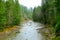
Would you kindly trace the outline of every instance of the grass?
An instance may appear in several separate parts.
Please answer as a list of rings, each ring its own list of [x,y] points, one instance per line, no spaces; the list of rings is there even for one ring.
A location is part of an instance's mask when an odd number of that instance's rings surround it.
[[[52,38],[52,40],[60,40],[60,36]]]

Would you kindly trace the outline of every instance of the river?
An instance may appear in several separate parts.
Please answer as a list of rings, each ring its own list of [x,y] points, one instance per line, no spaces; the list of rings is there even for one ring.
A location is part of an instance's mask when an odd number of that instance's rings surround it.
[[[43,40],[43,37],[40,33],[39,34],[37,29],[40,28],[42,28],[42,24],[31,21],[28,21],[26,22],[21,25],[21,29],[17,31],[20,31],[14,34],[9,35],[6,37],[0,40]]]

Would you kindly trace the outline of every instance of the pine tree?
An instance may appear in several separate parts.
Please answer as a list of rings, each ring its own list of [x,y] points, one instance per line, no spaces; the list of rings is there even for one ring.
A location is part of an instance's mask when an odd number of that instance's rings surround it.
[[[14,7],[15,5],[14,10],[14,16],[13,14],[14,17],[13,24],[16,25],[20,24],[20,6],[18,0],[15,0],[15,2]]]
[[[0,30],[4,28],[7,22],[6,13],[6,6],[4,1],[2,0],[0,0]]]

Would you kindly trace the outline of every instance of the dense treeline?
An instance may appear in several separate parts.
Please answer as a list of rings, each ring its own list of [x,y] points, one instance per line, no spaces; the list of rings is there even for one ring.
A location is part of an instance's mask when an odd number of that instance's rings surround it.
[[[53,1],[49,0],[44,1],[46,2],[42,1],[41,13],[43,14],[43,19],[42,20],[44,24],[47,24],[52,26],[55,27],[56,23],[56,11],[55,2],[56,1],[52,0]]]
[[[33,11],[33,16],[32,17],[34,21],[36,21],[40,22],[41,19],[39,18],[43,17],[41,15],[41,7],[39,6],[37,7],[35,7]]]
[[[0,0],[0,30],[2,30],[7,27],[11,27],[15,25],[18,25],[20,22],[20,6],[18,0],[5,0],[7,1],[3,0]]]
[[[21,11],[22,15],[21,15],[24,19],[28,20],[26,19],[32,19],[32,15],[33,9],[31,8],[28,9],[28,8],[22,5],[21,6]]]
[[[42,0],[42,6],[40,6],[40,10],[39,7],[35,8],[34,7],[33,15],[33,19],[34,21],[38,21],[39,19],[39,22],[45,25],[50,25],[54,28],[55,32],[55,33],[59,31],[60,29],[60,8],[59,4],[60,6],[60,1],[58,0]],[[38,9],[39,10],[41,11],[39,13]],[[40,16],[37,15],[40,14]]]
[[[59,6],[60,3],[59,0],[46,0],[45,3],[44,2],[44,1],[41,2],[44,3],[44,4],[42,4],[42,9],[41,10],[43,11],[41,11],[43,15],[43,18],[44,22],[42,23],[50,25],[53,27],[54,27],[55,32],[58,32],[60,28],[59,26],[60,24],[60,16],[59,9],[60,11]]]

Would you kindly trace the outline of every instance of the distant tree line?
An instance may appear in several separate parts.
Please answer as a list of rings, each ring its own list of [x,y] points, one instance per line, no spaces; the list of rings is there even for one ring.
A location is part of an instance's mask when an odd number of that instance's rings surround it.
[[[34,8],[32,17],[34,21],[40,22],[41,20],[42,15],[41,14],[41,7],[39,6]]]
[[[0,0],[0,30],[2,30],[7,27],[11,27],[15,25],[18,25],[20,22],[20,5],[18,1],[19,0]]]
[[[37,21],[45,25],[50,25],[54,28],[55,32],[55,33],[59,31],[60,29],[60,0],[42,0],[42,6],[35,8],[34,7],[33,16],[33,20],[36,21]],[[40,11],[39,12],[39,10],[40,10]]]
[[[28,9],[28,8],[22,5],[21,4],[21,9],[22,17],[25,19],[32,19],[32,17],[33,9],[31,8]]]

